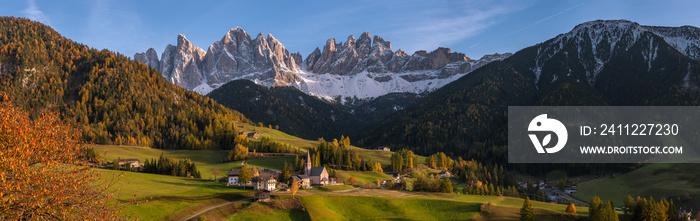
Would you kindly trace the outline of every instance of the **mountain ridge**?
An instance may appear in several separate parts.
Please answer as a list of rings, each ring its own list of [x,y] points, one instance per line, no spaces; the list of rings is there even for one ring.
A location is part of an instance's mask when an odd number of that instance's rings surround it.
[[[232,29],[219,41],[214,42],[202,56],[202,49],[190,47],[191,42],[187,41],[183,34],[178,35],[178,45],[168,45],[159,60],[153,47],[142,53],[135,53],[134,59],[160,71],[170,82],[201,94],[205,94],[231,80],[246,79],[268,87],[277,86],[293,86],[308,94],[328,100],[344,102],[349,98],[370,99],[386,94],[399,92],[422,93],[431,91],[487,63],[509,57],[511,53],[486,55],[478,60],[472,60],[461,53],[453,52],[448,48],[439,48],[430,53],[420,50],[410,56],[401,50],[393,51],[390,43],[376,34],[372,39],[369,32],[363,32],[357,40],[351,34],[346,41],[337,43],[334,38],[328,39],[322,51],[318,47],[303,60],[300,53],[290,53],[279,40],[270,34],[266,38],[260,32],[254,40],[240,26]]]

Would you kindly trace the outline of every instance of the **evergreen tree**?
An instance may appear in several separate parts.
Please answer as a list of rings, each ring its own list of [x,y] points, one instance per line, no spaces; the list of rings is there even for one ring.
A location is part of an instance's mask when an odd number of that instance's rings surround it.
[[[636,203],[633,198],[629,195],[628,195],[625,200],[623,211],[625,218],[625,219],[630,220],[634,217],[634,210],[636,206]]]
[[[520,220],[523,221],[534,221],[535,219],[535,213],[530,200],[527,196],[520,211]]]
[[[286,183],[292,175],[293,172],[291,168],[292,165],[288,165],[286,161],[285,160],[282,172],[279,177],[280,180],[278,181],[281,183]]]
[[[599,210],[598,212],[602,213],[602,217],[601,221],[619,221],[619,219],[617,213],[614,209],[612,202],[608,202],[603,205],[605,206],[601,205],[599,206]],[[667,220],[665,219],[658,219],[659,220]],[[590,220],[594,220],[596,219],[592,219]],[[654,220],[658,220],[656,219],[654,219]]]
[[[444,193],[453,193],[453,188],[452,183],[449,178],[443,178],[440,184],[440,191]]]
[[[603,211],[601,211],[601,208],[602,202],[598,196],[594,196],[589,204],[589,214],[590,220],[603,220]]]

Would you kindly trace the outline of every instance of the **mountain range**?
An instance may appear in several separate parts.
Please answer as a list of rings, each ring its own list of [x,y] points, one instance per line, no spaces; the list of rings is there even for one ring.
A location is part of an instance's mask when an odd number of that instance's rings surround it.
[[[491,162],[506,163],[505,154],[507,147],[507,106],[557,105],[700,105],[700,94],[697,89],[700,75],[698,28],[689,26],[677,27],[659,27],[645,26],[625,20],[598,20],[580,24],[567,33],[559,35],[547,41],[521,50],[504,60],[491,63],[429,94],[417,104],[397,112],[365,129],[358,136],[360,145],[369,146],[387,145],[393,147],[407,147],[422,155],[442,151],[451,155],[485,160]]]
[[[490,62],[505,59],[511,53],[487,55],[478,60],[472,60],[461,53],[453,52],[448,48],[439,48],[429,53],[422,50],[409,55],[400,49],[393,52],[391,43],[376,35],[372,38],[369,32],[363,32],[357,40],[352,34],[344,42],[337,42],[332,38],[327,40],[322,50],[317,48],[303,60],[301,54],[289,52],[280,41],[270,34],[265,37],[261,32],[254,40],[243,28],[237,27],[228,31],[222,39],[210,45],[206,51],[195,46],[181,33],[177,38],[177,45],[168,45],[159,59],[156,51],[152,48],[143,53],[135,53],[134,60],[142,62],[159,71],[169,81],[186,89],[206,94],[232,80],[245,79],[267,87],[276,86],[293,86],[307,94],[328,100],[344,103],[351,99],[370,99],[391,93],[422,93],[432,91]]]

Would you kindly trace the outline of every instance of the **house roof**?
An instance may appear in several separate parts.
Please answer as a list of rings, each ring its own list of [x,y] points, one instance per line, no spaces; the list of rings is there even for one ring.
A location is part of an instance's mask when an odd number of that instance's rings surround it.
[[[305,175],[296,175],[291,177],[290,178],[290,179],[294,179],[296,182],[296,180],[309,179],[309,176]]]
[[[451,173],[449,171],[441,171],[440,174],[444,174]]]
[[[240,173],[240,169],[232,169],[227,172],[227,176],[238,176]]]
[[[240,174],[240,169],[231,169],[227,172],[227,176],[239,176]],[[254,174],[256,173],[256,169],[255,168],[251,168],[251,172]]]
[[[323,173],[322,172],[326,170],[325,167],[312,167],[311,169],[310,176],[319,176]]]
[[[139,162],[139,160],[135,158],[131,158],[127,159],[119,159],[119,162]]]
[[[274,180],[276,181],[276,179],[274,177],[266,175],[262,175],[264,176],[257,176],[252,179],[252,182],[259,182],[263,181],[262,182]]]

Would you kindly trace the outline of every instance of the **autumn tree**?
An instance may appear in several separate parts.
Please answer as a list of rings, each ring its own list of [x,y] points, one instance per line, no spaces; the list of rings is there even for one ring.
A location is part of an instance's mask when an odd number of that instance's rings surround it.
[[[241,183],[245,189],[246,184],[251,181],[252,181],[253,175],[251,168],[249,167],[247,163],[243,163],[245,164],[241,167],[239,175],[239,183]]]
[[[373,171],[379,172],[383,172],[382,166],[381,166],[380,162],[376,162],[373,168]]]
[[[292,181],[292,183],[290,189],[291,193],[292,193],[294,199],[294,195],[295,196],[297,192],[300,187],[299,182],[301,181]]]
[[[350,179],[349,177],[347,181],[349,181],[347,182],[354,185],[357,181],[356,180],[354,177],[350,177]]]
[[[576,209],[575,205],[573,203],[569,205],[568,205],[565,211],[566,213],[570,213],[571,214],[576,215],[577,212]]]
[[[108,181],[102,180],[99,174],[87,167],[87,161],[81,158],[81,151],[87,148],[81,141],[81,137],[77,130],[61,122],[57,114],[53,112],[44,112],[35,117],[30,118],[28,113],[21,108],[13,106],[6,95],[0,93],[0,153],[0,220],[118,220],[117,212],[113,204],[110,200],[111,195],[105,191],[115,180]]]

